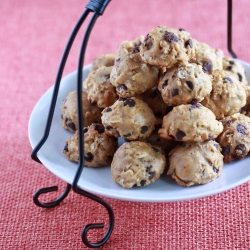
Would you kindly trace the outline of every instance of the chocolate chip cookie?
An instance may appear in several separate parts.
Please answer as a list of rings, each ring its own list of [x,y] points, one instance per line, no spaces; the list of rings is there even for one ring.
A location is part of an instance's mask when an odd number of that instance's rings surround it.
[[[123,188],[142,187],[153,183],[160,178],[160,176],[163,172],[166,166],[166,159],[163,152],[158,148],[151,145],[147,143],[139,141],[134,141],[125,143],[119,147],[114,156],[111,166],[111,172],[113,180],[123,187]]]
[[[212,140],[210,140],[205,142],[185,143],[173,149],[169,154],[169,168],[168,173],[179,185],[184,186],[190,186],[200,184],[205,184],[210,182],[221,175],[223,166],[223,156],[220,151],[220,147],[218,143]]]
[[[199,142],[204,141],[215,138],[222,132],[223,128],[222,123],[216,120],[216,118],[213,112],[199,103],[194,104],[183,104],[175,107],[163,118],[163,122],[162,127],[159,131],[160,137],[172,140],[180,141],[195,142]]]
[[[62,127],[72,132],[75,132],[78,128],[78,118],[77,105],[77,101],[76,92],[74,91],[75,92],[70,92],[66,98],[65,99],[63,104],[61,108],[62,112]],[[95,105],[91,105],[88,100],[87,97],[87,93],[83,91],[82,93],[82,97],[83,119],[83,126],[88,126],[95,122],[100,122],[101,120],[101,113],[102,109],[101,109]]]
[[[240,160],[244,158],[249,152],[250,148],[250,118],[242,114],[238,113],[237,113],[223,119],[222,121],[223,125],[223,131],[219,136],[217,140],[222,148],[222,153],[224,156],[224,162],[228,163],[232,161],[233,160]]]
[[[111,136],[106,133],[103,125],[95,123],[88,127],[85,127],[83,131],[84,133],[84,165],[90,167],[100,167],[110,165],[112,161],[114,154],[118,147],[118,143],[117,138]],[[69,138],[66,142],[63,152],[70,161],[79,162],[78,137],[78,131],[76,131],[74,135]]]
[[[110,67],[114,65],[115,58],[115,54],[106,54],[102,55],[98,57],[92,62],[91,71],[92,71],[96,70],[102,66]]]

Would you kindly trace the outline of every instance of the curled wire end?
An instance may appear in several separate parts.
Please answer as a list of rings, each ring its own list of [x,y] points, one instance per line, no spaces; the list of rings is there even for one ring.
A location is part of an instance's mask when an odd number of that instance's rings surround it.
[[[60,203],[60,202],[66,198],[71,189],[71,185],[69,184],[67,184],[67,186],[65,190],[64,191],[61,196],[60,196],[55,200],[51,202],[46,203],[42,202],[39,201],[39,196],[42,194],[51,192],[58,191],[58,187],[56,186],[49,187],[40,189],[35,192],[33,196],[33,200],[36,205],[43,208],[49,208],[54,207]]]
[[[91,10],[96,13],[100,15],[102,15],[105,9],[111,0],[90,0],[88,4],[87,3],[86,8]]]
[[[93,243],[89,242],[88,237],[87,239],[87,234],[90,229],[93,229],[104,228],[104,224],[100,223],[98,225],[98,223],[96,224],[89,224],[84,227],[82,231],[82,240],[85,245],[91,248],[97,248],[101,246],[106,243],[106,242],[109,238],[112,232],[112,228],[109,227],[107,231],[105,236],[99,241],[97,243]]]

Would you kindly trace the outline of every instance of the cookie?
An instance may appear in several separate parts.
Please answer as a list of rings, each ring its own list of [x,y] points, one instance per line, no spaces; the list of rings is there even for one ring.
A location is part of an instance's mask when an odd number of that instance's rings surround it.
[[[125,99],[121,98],[117,101],[111,106],[103,110],[101,119],[104,126],[108,133],[114,136],[118,137],[122,137],[126,139],[131,140],[143,139],[150,135],[153,130],[154,130],[156,119],[152,111],[147,104],[140,100],[133,97]]]
[[[115,87],[110,83],[110,75],[112,68],[112,67],[101,66],[96,70],[92,71],[85,80],[84,82],[84,86],[87,91],[88,95],[88,99],[90,103],[95,104],[100,108],[104,108],[112,105],[118,98]]]
[[[223,57],[223,69],[230,72],[235,75],[237,79],[241,82],[246,85],[248,84],[247,79],[245,74],[245,70],[241,63],[228,57]]]
[[[68,95],[65,99],[63,104],[61,108],[62,112],[62,127],[72,132],[75,132],[78,128],[78,120],[77,101],[76,92],[74,91],[75,92],[70,92]],[[82,93],[82,97],[83,119],[83,126],[85,127],[90,125],[95,122],[100,122],[101,120],[101,113],[102,109],[94,105],[90,104],[87,98],[87,93],[83,91]]]
[[[92,71],[96,70],[102,66],[110,67],[114,65],[115,58],[115,54],[106,54],[102,55],[98,57],[92,62],[91,71]]]
[[[212,83],[209,75],[202,70],[202,66],[194,63],[188,63],[183,65],[178,65],[170,69],[167,69],[160,79],[159,83],[158,88],[161,93],[164,102],[170,106],[176,106],[182,104],[187,104],[193,101],[199,102],[203,100],[205,96],[206,96],[211,92],[212,88]]]
[[[195,45],[195,51],[196,59],[196,63],[202,65],[204,71],[209,74],[213,71],[219,69],[217,70],[222,70],[223,68],[223,64],[222,60],[223,56],[223,52],[219,49],[215,49],[206,44],[207,43],[196,42]]]
[[[116,87],[117,94],[121,97],[125,98],[133,96],[137,94],[140,94],[153,87],[158,83],[158,79],[159,67],[150,65],[140,61],[136,61],[131,58],[129,53],[127,53],[117,59],[116,60],[111,72],[110,79],[112,85]]]
[[[141,187],[148,185],[154,182],[159,179],[164,170],[166,166],[166,159],[163,152],[158,148],[152,146],[144,142],[138,141],[133,141],[125,143],[119,147],[114,156],[111,166],[111,172],[113,180],[124,188]]]
[[[201,184],[205,184],[210,182],[221,175],[223,166],[223,156],[220,151],[220,147],[218,143],[212,140],[210,140],[205,142],[185,143],[173,149],[169,154],[169,169],[167,173],[169,175],[181,186],[189,186]]]
[[[244,158],[249,152],[250,148],[250,118],[242,114],[238,113],[237,113],[223,119],[222,121],[223,125],[223,132],[218,136],[217,140],[222,148],[222,153],[224,156],[224,162],[228,163],[232,161],[233,160],[240,160]]]
[[[216,118],[213,112],[199,103],[191,105],[192,104],[183,104],[175,107],[163,118],[163,122],[162,127],[159,131],[160,137],[167,139],[179,141],[194,142],[199,142],[204,141],[215,138],[222,132],[223,128],[222,123],[216,120]]]
[[[157,87],[154,87],[146,91],[140,95],[136,95],[135,97],[140,99],[146,103],[148,104],[148,105],[152,110],[155,115],[163,115],[167,113],[169,107],[163,100],[160,92]]]
[[[201,103],[208,108],[212,110],[218,120],[222,119],[227,116],[231,115],[240,111],[240,109],[246,105],[246,93],[245,86],[231,73],[227,71],[221,70],[216,70],[211,74],[212,78],[212,90],[210,95],[206,96]]]
[[[171,28],[164,26],[158,26],[158,27],[149,32],[142,43],[139,48],[141,57],[143,61],[149,64],[154,65],[170,68],[179,63],[185,63],[194,60],[195,56],[195,41],[187,31],[181,30],[181,31]]]
[[[118,143],[117,138],[111,136],[106,133],[104,128],[102,124],[95,123],[90,126],[84,128],[84,165],[90,167],[100,167],[110,165],[112,161],[114,154],[118,147]],[[79,162],[78,141],[78,131],[76,131],[74,135],[69,138],[66,142],[63,152],[70,161]]]

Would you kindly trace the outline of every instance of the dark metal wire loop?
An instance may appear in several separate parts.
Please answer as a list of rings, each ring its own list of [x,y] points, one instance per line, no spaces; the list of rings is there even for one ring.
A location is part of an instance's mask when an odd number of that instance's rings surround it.
[[[44,203],[44,202],[39,201],[39,197],[42,193],[43,194],[51,192],[58,191],[58,187],[56,186],[49,187],[40,189],[35,192],[33,196],[33,200],[36,205],[43,208],[49,208],[57,206],[58,204],[66,198],[69,193],[71,189],[71,185],[69,184],[67,184],[66,188],[62,194],[55,200],[51,202]]]
[[[114,214],[112,209],[107,202],[92,194],[83,190],[78,187],[78,182],[80,178],[84,165],[84,142],[83,138],[84,138],[83,130],[79,129],[78,133],[79,157],[79,165],[73,182],[72,187],[75,192],[80,194],[93,200],[104,206],[107,210],[109,215],[109,225],[105,235],[99,242],[93,243],[88,240],[87,234],[90,229],[102,228],[105,226],[102,224],[89,224],[85,226],[82,232],[82,240],[86,246],[93,248],[99,247],[106,243],[111,235],[114,225]],[[95,23],[100,14],[95,13],[90,21],[85,34],[83,40],[79,57],[78,65],[77,80],[77,98],[78,120],[78,127],[83,128],[82,104],[82,81],[83,83],[82,75],[82,71],[84,58],[87,45],[90,34]]]

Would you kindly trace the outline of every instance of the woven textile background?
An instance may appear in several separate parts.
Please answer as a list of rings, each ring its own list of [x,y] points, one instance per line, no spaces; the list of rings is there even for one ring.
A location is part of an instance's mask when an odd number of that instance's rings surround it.
[[[42,209],[33,205],[32,196],[37,189],[58,184],[60,192],[64,189],[65,183],[53,175],[42,165],[30,159],[31,148],[28,137],[28,121],[33,107],[45,91],[53,84],[64,47],[74,25],[84,10],[87,0],[0,0],[0,101],[1,105],[0,120],[1,141],[0,154],[0,249],[33,249],[53,249],[57,250],[88,249],[82,244],[80,236],[82,227],[88,223],[107,221],[107,215],[103,207],[72,192],[58,207],[51,209]],[[162,203],[140,203],[106,199],[114,209],[116,219],[113,234],[103,249],[181,249],[224,250],[231,249],[250,250],[250,182],[236,188],[220,194],[200,199],[182,202]],[[145,35],[152,29],[159,25],[186,29],[198,40],[222,49],[227,55],[226,30],[226,1],[212,0],[112,0],[102,17],[98,20],[90,38],[85,59],[85,64],[91,63],[94,58],[105,53],[115,53],[121,41],[133,39],[141,35]],[[234,0],[233,31],[233,47],[238,57],[250,63],[250,0]],[[76,40],[65,69],[64,75],[74,71],[77,66],[79,48],[85,25]],[[97,230],[91,233],[91,239],[95,240],[100,239],[104,231]],[[50,194],[43,199],[48,200],[55,198],[57,194]]]

